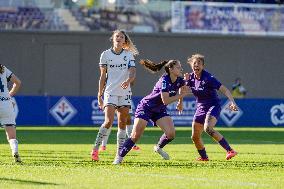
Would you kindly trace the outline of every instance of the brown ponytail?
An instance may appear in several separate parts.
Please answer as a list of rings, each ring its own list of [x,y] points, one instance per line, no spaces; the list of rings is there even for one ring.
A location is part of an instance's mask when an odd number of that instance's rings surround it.
[[[171,74],[170,73],[169,69],[171,68],[179,62],[178,60],[165,60],[157,64],[156,64],[150,60],[146,59],[147,60],[142,59],[139,63],[142,65],[148,70],[153,73],[155,73],[159,71],[164,67],[165,67],[165,70],[167,74]]]
[[[166,60],[163,61],[157,64],[156,64],[150,60],[146,59],[145,60],[143,59],[138,62],[146,68],[146,69],[152,73],[155,73],[161,70],[164,66],[164,65],[168,63],[168,61]]]

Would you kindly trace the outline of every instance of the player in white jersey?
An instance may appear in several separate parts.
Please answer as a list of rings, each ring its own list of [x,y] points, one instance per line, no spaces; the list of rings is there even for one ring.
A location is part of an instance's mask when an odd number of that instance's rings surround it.
[[[16,75],[14,75],[11,71],[1,64],[0,65],[0,122],[1,126],[5,129],[8,142],[9,142],[11,149],[15,162],[21,162],[21,160],[18,151],[18,142],[16,138],[15,116],[14,109],[14,105],[11,99],[11,97],[15,95],[19,89],[21,82]],[[10,80],[13,84],[13,85],[10,91],[9,90],[7,85]]]
[[[100,66],[100,74],[98,94],[98,103],[100,108],[104,110],[105,116],[105,121],[101,126],[98,133],[92,150],[91,155],[92,160],[97,161],[99,160],[99,147],[101,144],[103,139],[106,135],[108,129],[112,126],[114,118],[115,112],[117,113],[118,122],[117,143],[117,155],[120,150],[125,140],[126,136],[126,128],[127,116],[129,112],[131,105],[131,97],[132,93],[131,90],[130,83],[134,81],[136,73],[135,62],[134,55],[138,55],[138,51],[132,42],[130,38],[123,30],[117,30],[113,32],[111,39],[112,44],[112,48],[105,51],[101,54],[99,66]]]

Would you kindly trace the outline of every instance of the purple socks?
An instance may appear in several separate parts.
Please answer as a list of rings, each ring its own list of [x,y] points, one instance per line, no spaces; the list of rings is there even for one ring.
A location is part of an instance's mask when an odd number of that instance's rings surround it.
[[[168,137],[164,134],[163,134],[160,139],[157,145],[159,148],[162,148],[174,139],[168,139]]]
[[[119,152],[119,156],[124,157],[132,148],[135,144],[131,139],[132,138],[128,138],[124,143],[121,150]]]
[[[224,136],[219,142],[220,145],[227,151],[231,151],[232,149],[228,143],[225,139]]]
[[[207,156],[205,148],[201,149],[203,150],[198,150],[198,152],[201,157],[201,158],[205,159],[209,157]]]

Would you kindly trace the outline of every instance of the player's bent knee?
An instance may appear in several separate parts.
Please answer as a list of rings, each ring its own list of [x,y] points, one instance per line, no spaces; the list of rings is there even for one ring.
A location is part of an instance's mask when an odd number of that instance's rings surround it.
[[[209,127],[205,127],[204,130],[207,134],[211,136],[215,133],[214,129],[213,129]]]
[[[199,142],[201,140],[201,136],[199,135],[192,135],[191,138],[191,140],[195,143]]]
[[[110,121],[106,121],[102,124],[104,125],[102,126],[108,129],[112,126],[112,122]]]
[[[126,125],[127,124],[127,120],[119,120],[118,123],[120,125]]]
[[[171,140],[173,140],[175,137],[175,133],[169,133],[171,134],[167,134],[167,138]]]

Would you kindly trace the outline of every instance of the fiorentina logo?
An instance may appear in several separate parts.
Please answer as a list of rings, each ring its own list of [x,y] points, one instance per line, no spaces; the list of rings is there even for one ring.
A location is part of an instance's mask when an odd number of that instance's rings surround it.
[[[240,118],[243,113],[243,112],[238,106],[238,111],[232,111],[229,109],[230,101],[228,101],[223,105],[220,116],[227,126],[231,126]]]
[[[274,125],[279,125],[284,124],[284,104],[281,103],[280,105],[274,105],[271,109],[270,111],[271,115],[271,120]]]
[[[50,112],[60,125],[65,125],[69,122],[71,118],[73,118],[77,111],[68,100],[64,97],[62,97],[50,110]]]

